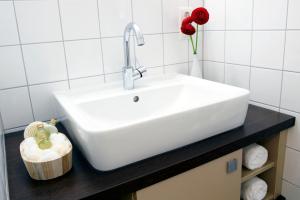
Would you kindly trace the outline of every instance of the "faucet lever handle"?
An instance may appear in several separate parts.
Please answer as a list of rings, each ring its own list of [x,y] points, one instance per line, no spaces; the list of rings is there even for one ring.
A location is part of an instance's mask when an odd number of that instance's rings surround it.
[[[134,73],[134,80],[135,80],[139,79],[143,77],[143,73],[147,72],[147,71],[146,67],[140,67],[135,69],[136,71]]]

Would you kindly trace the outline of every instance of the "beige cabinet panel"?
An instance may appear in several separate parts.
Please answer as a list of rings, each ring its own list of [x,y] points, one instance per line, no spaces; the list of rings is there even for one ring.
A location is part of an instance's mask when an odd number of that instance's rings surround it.
[[[234,152],[217,159],[193,169],[168,179],[143,189],[136,192],[135,197],[136,200],[239,200],[240,198],[241,173],[242,157],[242,149]],[[233,159],[237,159],[237,170],[227,174],[227,163]]]

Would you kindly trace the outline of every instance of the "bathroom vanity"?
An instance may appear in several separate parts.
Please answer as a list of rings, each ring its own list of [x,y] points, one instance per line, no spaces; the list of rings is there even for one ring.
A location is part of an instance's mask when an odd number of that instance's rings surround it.
[[[243,126],[195,143],[134,163],[112,171],[102,172],[94,169],[81,154],[75,145],[73,161],[73,168],[69,173],[62,177],[49,181],[34,181],[29,177],[19,154],[19,144],[23,138],[22,131],[6,135],[7,158],[10,199],[37,199],[41,200],[58,199],[63,200],[72,199],[128,199],[132,200],[165,199],[210,199],[239,200],[241,182],[259,174],[269,184],[268,199],[275,199],[281,193],[281,181],[285,150],[286,130],[294,125],[295,121],[294,117],[251,105],[249,105],[246,119]],[[269,160],[260,170],[248,171],[241,167],[242,148],[256,142],[261,144],[269,150]],[[64,126],[59,126],[60,131],[66,133]],[[228,166],[233,162],[233,168]]]

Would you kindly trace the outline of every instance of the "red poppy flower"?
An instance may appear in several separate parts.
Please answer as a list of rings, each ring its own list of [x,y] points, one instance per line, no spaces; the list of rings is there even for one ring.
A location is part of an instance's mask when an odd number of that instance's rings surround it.
[[[202,25],[208,22],[209,18],[209,14],[207,10],[205,8],[201,7],[197,8],[192,11],[191,17],[194,22],[199,25]]]
[[[196,31],[195,29],[191,24],[193,21],[191,17],[189,16],[185,18],[184,18],[182,22],[181,28],[181,32],[187,35],[193,35]]]

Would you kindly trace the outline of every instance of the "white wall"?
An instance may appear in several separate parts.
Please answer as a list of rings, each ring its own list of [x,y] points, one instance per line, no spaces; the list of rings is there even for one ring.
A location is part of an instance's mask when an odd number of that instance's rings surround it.
[[[122,33],[126,24],[133,21],[138,24],[145,35],[145,46],[135,48],[135,53],[140,63],[149,68],[148,75],[173,71],[188,73],[188,63],[191,57],[188,51],[189,46],[187,40],[182,40],[178,33],[178,6],[200,6],[202,0],[96,0],[23,0],[5,1],[1,0],[0,5],[0,108],[2,112],[5,130],[9,132],[20,129],[32,121],[37,120],[48,120],[57,114],[53,110],[55,102],[51,95],[51,90],[61,90],[78,87],[84,85],[92,85],[101,84],[115,80],[121,80],[121,68],[123,61]]]
[[[251,103],[285,113],[290,114],[297,117],[297,126],[289,131],[283,186],[283,194],[290,200],[299,200],[300,196],[300,121],[300,37],[300,0],[205,0],[204,4],[209,10],[211,18],[204,31],[204,74],[206,78],[250,89],[251,93]]]

